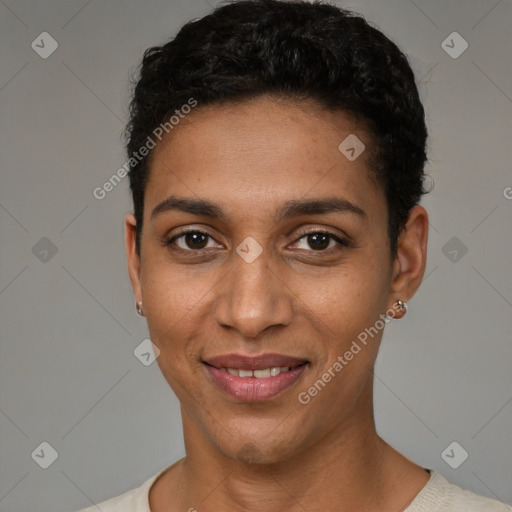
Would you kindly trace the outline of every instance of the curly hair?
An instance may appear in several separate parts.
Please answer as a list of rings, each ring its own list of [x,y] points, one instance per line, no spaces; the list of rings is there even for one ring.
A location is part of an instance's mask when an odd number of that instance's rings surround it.
[[[405,225],[410,211],[426,192],[423,188],[427,133],[424,112],[415,83],[414,74],[406,57],[392,41],[357,13],[321,2],[272,0],[240,0],[217,8],[208,15],[185,24],[174,38],[165,44],[147,49],[144,55],[130,106],[130,119],[125,132],[127,139],[126,149],[129,157],[144,145],[149,135],[174,112],[193,98],[199,106],[249,100],[263,94],[270,94],[298,100],[315,100],[322,107],[330,111],[343,111],[364,122],[372,137],[370,167],[375,181],[385,193],[388,212],[388,232],[392,260],[396,257],[399,234]],[[137,249],[140,253],[140,240],[143,222],[144,193],[150,169],[151,152],[130,168],[129,177],[137,228]]]

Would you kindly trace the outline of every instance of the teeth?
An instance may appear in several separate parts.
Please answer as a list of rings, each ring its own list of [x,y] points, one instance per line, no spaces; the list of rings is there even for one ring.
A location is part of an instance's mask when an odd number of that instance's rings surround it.
[[[269,368],[265,369],[259,370],[254,370],[254,377],[259,378],[269,378],[271,375],[271,369]]]
[[[283,372],[286,372],[290,370],[290,367],[273,367],[271,368],[262,369],[253,371],[251,370],[241,370],[230,368],[223,368],[223,370],[234,376],[249,378],[249,377],[262,378],[268,378],[272,376],[276,376]]]

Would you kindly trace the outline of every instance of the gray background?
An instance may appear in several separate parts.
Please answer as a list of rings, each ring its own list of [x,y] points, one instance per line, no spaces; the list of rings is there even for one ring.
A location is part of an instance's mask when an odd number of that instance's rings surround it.
[[[0,192],[1,253],[0,300],[1,311],[0,386],[0,511],[71,511],[109,498],[137,485],[184,454],[178,402],[154,364],[145,367],[132,353],[147,335],[145,321],[136,315],[126,270],[123,243],[123,216],[131,207],[126,179],[100,201],[92,195],[125,161],[120,136],[126,118],[129,76],[138,64],[144,49],[170,38],[186,20],[207,14],[215,1],[113,0],[0,0],[1,74],[0,80],[2,185]],[[372,1],[338,2],[365,15],[408,52],[425,103],[430,134],[430,173],[436,188],[423,201],[431,216],[428,265],[423,285],[409,304],[409,315],[387,327],[376,370],[376,418],[380,434],[414,461],[443,473],[450,480],[480,493],[512,503],[512,346],[510,339],[512,311],[512,274],[510,270],[512,205],[511,136],[512,103],[511,42],[512,3],[508,0],[436,1]],[[44,30],[50,33],[60,46],[45,60],[30,47]],[[470,44],[459,58],[449,56],[440,44],[455,30]],[[440,455],[454,440],[469,453],[468,459],[455,470]],[[46,440],[59,456],[46,470],[37,465],[51,454],[38,446]],[[461,458],[461,447],[449,453],[453,462]],[[460,41],[449,44],[459,50]]]

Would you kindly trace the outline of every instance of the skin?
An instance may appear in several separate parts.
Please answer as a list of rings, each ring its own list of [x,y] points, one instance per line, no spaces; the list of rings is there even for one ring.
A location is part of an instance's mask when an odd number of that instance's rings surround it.
[[[425,271],[428,228],[428,214],[422,206],[415,206],[399,239],[397,259],[390,259],[385,195],[372,178],[367,162],[372,143],[369,133],[346,114],[325,112],[313,102],[294,102],[267,96],[241,103],[195,108],[154,150],[146,192],[140,256],[135,249],[135,217],[129,213],[125,220],[128,267],[135,299],[142,302],[152,341],[161,350],[157,361],[164,376],[180,400],[187,457],[170,467],[151,488],[149,499],[152,512],[196,509],[200,512],[224,510],[269,511],[402,511],[428,481],[429,473],[394,450],[377,435],[373,415],[373,370],[382,330],[306,405],[299,403],[298,394],[309,389],[348,349],[359,334],[372,325],[399,299],[408,301],[418,289]],[[211,380],[201,360],[227,353],[254,355],[272,352],[306,358],[311,364],[294,385],[277,396],[261,403],[237,402],[222,392]],[[277,221],[276,212],[286,201],[335,197],[350,201],[365,212],[365,217],[351,212],[309,213]],[[222,220],[176,211],[165,211],[150,219],[154,207],[171,195],[211,201],[225,212]],[[167,247],[163,241],[177,235],[182,227],[210,233],[204,253],[192,256],[184,237]],[[355,161],[349,161],[338,149],[338,144],[353,132],[367,147]],[[348,247],[327,238],[328,247],[322,251],[309,244],[305,233],[326,230],[349,241]],[[250,235],[264,250],[252,263],[247,263],[234,249]]]

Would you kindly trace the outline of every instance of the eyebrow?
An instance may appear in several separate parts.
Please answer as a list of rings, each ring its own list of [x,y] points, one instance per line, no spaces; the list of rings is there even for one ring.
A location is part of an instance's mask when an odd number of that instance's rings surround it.
[[[367,219],[366,213],[359,207],[345,199],[338,197],[327,197],[329,198],[302,200],[290,200],[280,207],[277,212],[275,217],[276,223],[285,219],[305,215],[316,215],[334,213],[353,213]],[[208,217],[214,219],[225,220],[226,216],[221,208],[208,200],[202,199],[181,198],[174,196],[170,196],[158,204],[153,210],[151,214],[151,220],[161,213],[172,211],[178,211],[198,216]]]

